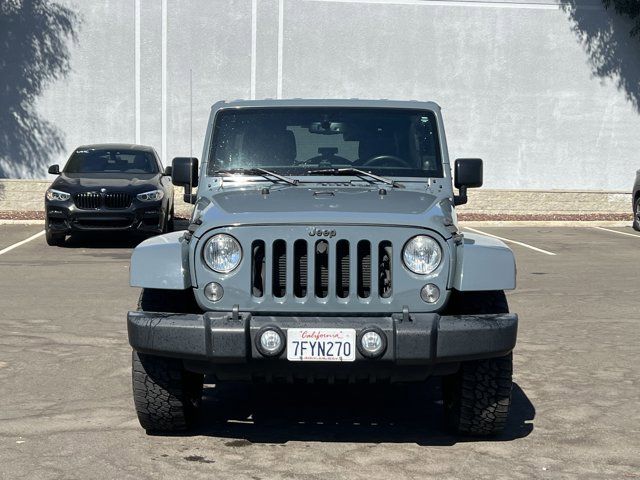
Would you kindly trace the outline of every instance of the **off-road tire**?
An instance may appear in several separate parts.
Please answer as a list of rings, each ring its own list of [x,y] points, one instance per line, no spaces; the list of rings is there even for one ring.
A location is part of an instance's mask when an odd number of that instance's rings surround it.
[[[173,232],[175,228],[174,215],[174,206],[172,205],[169,215],[169,218],[167,224],[167,232]]]
[[[443,378],[443,395],[445,415],[448,426],[460,434],[484,436],[499,434],[505,427],[511,402],[512,380],[512,354],[503,357],[463,362],[458,372]],[[447,311],[448,315],[508,313],[508,305],[503,291],[487,291],[485,292],[455,292]]]
[[[186,371],[183,367],[181,360],[156,356],[133,351],[132,356],[132,379],[134,403],[140,424],[149,433],[167,433],[185,431],[192,425],[199,411],[202,397],[203,379],[202,375]]]
[[[633,226],[634,230],[639,231],[640,231],[640,196],[637,196],[639,197],[635,200],[634,207],[634,215]]]
[[[60,246],[64,245],[65,239],[65,235],[63,234],[55,234],[53,233],[48,229],[45,230],[45,235],[46,241],[49,246]]]
[[[167,433],[185,431],[194,423],[199,412],[202,396],[204,378],[202,374],[185,371],[182,360],[151,355],[133,351],[132,358],[132,379],[134,403],[140,424],[149,433]],[[171,290],[143,289],[138,302],[138,310],[156,312],[181,313],[201,313],[191,289],[181,291]]]

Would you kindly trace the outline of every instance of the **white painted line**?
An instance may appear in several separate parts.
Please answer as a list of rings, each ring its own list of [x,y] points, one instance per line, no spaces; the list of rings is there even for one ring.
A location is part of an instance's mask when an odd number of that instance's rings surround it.
[[[168,25],[167,4],[167,0],[162,0],[161,39],[161,145],[161,157],[165,165],[168,165],[169,160],[167,156],[167,35]]]
[[[531,245],[521,242],[494,235],[492,234],[469,227],[463,227],[464,229],[469,230],[476,233],[499,239],[505,242],[514,244],[548,255],[553,256],[557,255],[555,253],[535,247]]]
[[[355,3],[370,4],[393,5],[432,6],[467,7],[521,9],[548,10],[561,10],[561,4],[555,2],[543,3],[520,1],[516,2],[493,0],[486,0],[482,1],[474,0],[305,0],[310,1],[330,3]],[[591,10],[603,10],[604,7],[596,6],[581,6],[580,9]]]
[[[256,98],[256,65],[257,43],[257,0],[252,0],[251,23],[251,63],[250,96],[252,100]]]
[[[0,225],[44,225],[45,221],[43,220],[25,220],[21,219],[17,220],[7,219],[0,219]]]
[[[140,79],[141,73],[141,40],[140,35],[141,31],[140,14],[140,0],[135,0],[134,5],[134,81],[135,103],[135,143],[140,145],[141,129],[141,113],[140,115],[141,101]]]
[[[278,21],[278,44],[277,67],[277,94],[276,99],[282,99],[282,86],[283,81],[282,77],[283,73],[283,46],[284,8],[284,0],[279,0]]]
[[[640,235],[624,232],[619,231],[606,228],[597,226],[595,226],[592,228],[605,231],[633,237],[640,238]]]
[[[2,255],[14,249],[35,239],[45,234],[44,230],[41,231],[31,236],[26,239],[9,246],[1,250],[0,251],[0,255]]]

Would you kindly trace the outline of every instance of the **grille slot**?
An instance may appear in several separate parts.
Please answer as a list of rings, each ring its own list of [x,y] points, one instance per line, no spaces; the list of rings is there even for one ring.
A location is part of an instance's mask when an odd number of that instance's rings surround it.
[[[251,249],[252,255],[251,287],[253,296],[260,298],[264,296],[265,282],[265,272],[266,268],[265,261],[265,242],[261,240],[253,242]]]
[[[81,209],[96,209],[100,208],[101,202],[101,195],[97,192],[82,192],[74,195],[74,202],[77,207]]]
[[[307,246],[307,242],[303,240],[297,240],[294,244],[294,280],[293,278],[294,286],[293,290],[295,297],[302,298],[307,295],[308,281],[308,269]]]
[[[132,199],[131,195],[127,193],[121,192],[110,192],[104,194],[105,207],[111,209],[126,209],[131,205]]]
[[[362,298],[369,298],[371,294],[371,245],[369,241],[363,240],[358,243],[357,249],[358,261],[358,271],[357,288],[358,296]]]
[[[328,270],[329,264],[329,243],[325,240],[318,240],[315,245],[315,295],[319,298],[326,298],[328,294],[329,280],[329,274]]]
[[[339,240],[336,244],[336,295],[340,298],[347,298],[350,290],[350,267],[349,242],[346,240]]]
[[[273,244],[273,253],[272,286],[274,296],[280,298],[285,296],[286,292],[286,266],[287,262],[286,251],[286,243],[282,240],[276,240]]]
[[[388,241],[384,241],[379,243],[378,264],[378,284],[379,296],[382,298],[389,298],[392,293],[392,274],[393,270],[392,265],[392,244]]]

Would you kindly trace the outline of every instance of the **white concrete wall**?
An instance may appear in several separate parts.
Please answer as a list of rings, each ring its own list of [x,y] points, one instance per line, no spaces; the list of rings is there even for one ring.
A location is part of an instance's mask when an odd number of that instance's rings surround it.
[[[71,46],[72,73],[51,85],[37,103],[39,113],[65,135],[66,151],[46,161],[61,164],[77,144],[113,141],[152,144],[167,163],[173,156],[189,154],[189,69],[193,76],[193,152],[200,157],[209,106],[219,99],[286,97],[350,97],[433,100],[442,105],[452,157],[477,156],[485,160],[485,186],[500,189],[572,189],[629,191],[640,162],[640,41],[628,39],[629,23],[602,7],[601,0],[214,0],[117,0],[84,2],[60,0],[76,9],[83,18],[76,45]],[[43,178],[45,171],[23,164],[16,176]],[[608,37],[604,50],[595,39]]]

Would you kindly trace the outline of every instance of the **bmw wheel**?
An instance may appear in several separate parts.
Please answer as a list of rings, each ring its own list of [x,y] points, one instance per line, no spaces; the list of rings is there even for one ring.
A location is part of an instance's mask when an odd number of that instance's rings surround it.
[[[47,228],[45,232],[45,236],[47,244],[50,246],[60,246],[64,245],[65,239],[65,235],[63,234],[55,234],[53,233]]]

